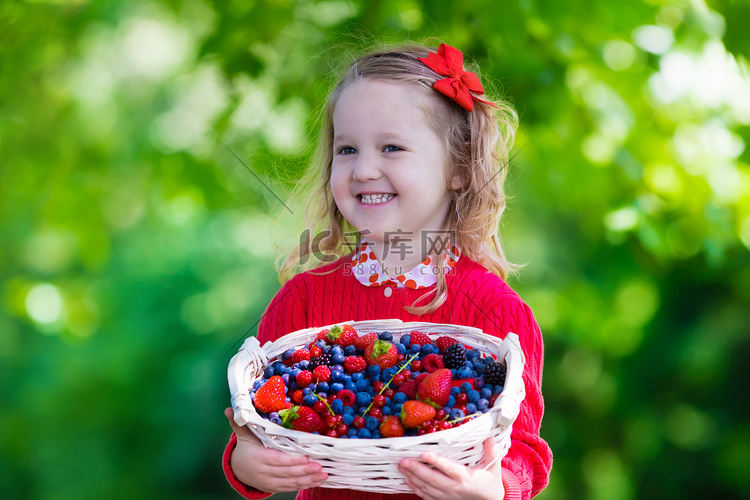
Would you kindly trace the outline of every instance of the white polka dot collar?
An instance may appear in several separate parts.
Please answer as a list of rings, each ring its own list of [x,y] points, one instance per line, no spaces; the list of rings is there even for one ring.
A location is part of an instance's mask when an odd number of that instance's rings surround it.
[[[393,275],[388,273],[391,269],[383,269],[374,252],[364,236],[351,262],[351,269],[353,274],[363,286],[374,287],[385,285],[400,288],[420,289],[436,285],[438,268],[435,262],[437,256],[431,255],[408,272],[401,274]],[[449,272],[457,263],[461,253],[459,248],[454,245],[444,256],[444,272]],[[400,271],[397,267],[394,272]]]

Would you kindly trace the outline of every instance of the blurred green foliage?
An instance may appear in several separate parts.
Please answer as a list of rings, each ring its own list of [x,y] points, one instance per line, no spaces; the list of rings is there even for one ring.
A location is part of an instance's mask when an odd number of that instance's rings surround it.
[[[223,479],[219,460],[230,430],[221,412],[229,403],[224,368],[279,286],[274,268],[278,242],[294,243],[293,221],[304,212],[287,193],[309,158],[321,102],[334,72],[352,53],[376,43],[435,38],[463,49],[495,89],[509,96],[519,109],[522,123],[508,187],[513,199],[502,229],[510,259],[528,265],[512,284],[534,309],[546,337],[545,392],[547,407],[542,433],[556,454],[551,484],[539,498],[609,500],[750,497],[747,363],[750,358],[750,170],[746,145],[750,139],[750,37],[746,29],[750,3],[746,0],[544,1],[330,0],[117,1],[41,0],[0,2],[0,497],[9,499],[180,498],[237,498]],[[258,180],[226,148],[236,152]]]

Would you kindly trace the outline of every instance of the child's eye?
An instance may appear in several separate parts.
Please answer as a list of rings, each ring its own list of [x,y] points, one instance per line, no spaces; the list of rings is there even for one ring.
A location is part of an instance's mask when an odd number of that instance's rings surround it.
[[[355,154],[358,152],[354,148],[344,146],[346,147],[343,147],[338,150],[338,154],[345,155]]]
[[[384,148],[385,153],[386,152],[394,152],[403,150],[401,147],[393,145],[389,145]]]

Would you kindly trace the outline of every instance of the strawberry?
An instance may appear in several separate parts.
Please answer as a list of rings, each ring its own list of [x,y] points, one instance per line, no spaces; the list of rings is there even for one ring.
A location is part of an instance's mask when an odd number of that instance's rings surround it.
[[[432,340],[430,338],[427,334],[415,330],[410,333],[410,347],[416,344],[421,345],[432,344]]]
[[[416,399],[417,389],[418,384],[415,379],[406,380],[399,388],[397,392],[402,392],[406,394],[409,399]]]
[[[459,341],[451,337],[445,336],[436,338],[436,344],[441,354],[451,345]]]
[[[435,408],[427,404],[420,401],[410,400],[403,403],[401,414],[401,419],[404,425],[409,428],[417,428],[425,422],[434,418],[436,413]]]
[[[318,341],[321,340],[325,340],[328,335],[329,331],[328,329],[322,329],[317,335],[315,339],[312,343],[313,344]]]
[[[275,375],[266,381],[257,391],[254,400],[255,407],[266,413],[270,413],[289,408],[292,405],[286,401],[286,387],[284,381],[281,376]]]
[[[445,368],[444,366],[443,357],[438,354],[432,353],[425,356],[422,361],[422,366],[426,372],[431,373],[439,369]]]
[[[378,340],[378,336],[377,332],[371,332],[367,334],[359,337],[354,341],[355,347],[363,352],[367,346],[373,343]]]
[[[368,366],[364,358],[360,356],[346,356],[344,363],[344,367],[347,373],[354,373],[363,371]]]
[[[291,359],[292,359],[293,364],[299,363],[300,361],[305,360],[310,361],[311,357],[310,351],[306,349],[297,349],[293,354]]]
[[[323,432],[325,429],[325,423],[322,417],[311,408],[306,406],[295,406],[290,409],[286,409],[279,412],[279,415],[282,419],[282,424],[286,427],[305,432]]]
[[[368,346],[365,351],[364,357],[368,365],[378,365],[382,369],[390,368],[396,364],[398,359],[398,351],[395,345],[390,342],[381,340],[377,340]]]
[[[430,373],[419,385],[417,391],[417,398],[420,400],[437,408],[441,408],[447,404],[450,395],[452,376],[451,370],[443,368]]]
[[[351,325],[335,325],[330,331],[324,340],[330,345],[338,344],[345,348],[354,343],[359,337],[354,329]]]
[[[399,418],[393,415],[386,417],[380,427],[380,433],[383,438],[394,437],[400,437],[404,435],[405,431],[404,425]]]
[[[317,383],[324,382],[329,382],[330,378],[331,371],[329,367],[325,365],[320,365],[315,368],[312,373],[313,380]]]

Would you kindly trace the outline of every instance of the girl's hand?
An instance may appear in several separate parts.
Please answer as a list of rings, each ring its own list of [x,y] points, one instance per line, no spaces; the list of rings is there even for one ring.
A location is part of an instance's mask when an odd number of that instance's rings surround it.
[[[505,494],[502,482],[502,471],[501,460],[497,460],[486,470],[482,470],[499,455],[499,447],[491,437],[484,441],[484,459],[474,467],[468,467],[431,453],[424,453],[420,456],[426,465],[415,460],[403,459],[399,465],[399,470],[405,475],[407,484],[417,495],[426,500],[472,499],[483,500],[502,500]]]
[[[246,426],[239,427],[234,421],[232,408],[227,408],[224,413],[237,436],[237,445],[232,454],[231,461],[232,470],[239,481],[264,492],[271,493],[300,490],[320,486],[323,481],[327,479],[328,474],[323,472],[320,464],[309,461],[307,457],[290,455],[280,451],[267,448],[260,442]]]

